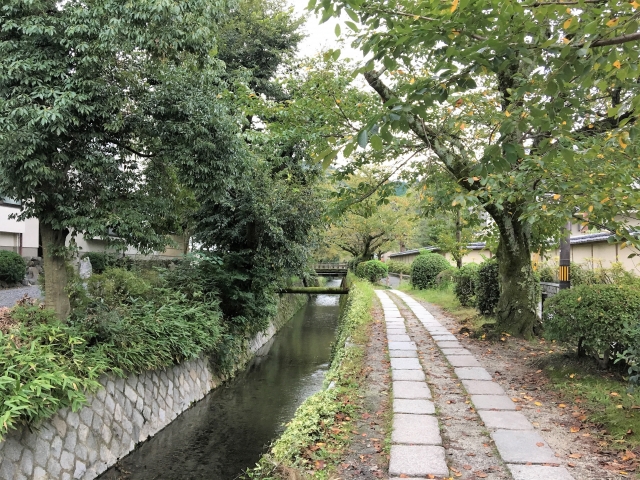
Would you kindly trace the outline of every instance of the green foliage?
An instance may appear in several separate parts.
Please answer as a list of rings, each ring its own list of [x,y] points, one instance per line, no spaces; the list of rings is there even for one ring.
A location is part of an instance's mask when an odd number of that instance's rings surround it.
[[[556,278],[556,270],[552,267],[548,265],[541,265],[538,270],[539,275],[540,277],[540,281],[545,282],[554,282]]]
[[[627,367],[627,372],[630,384],[634,386],[640,385],[640,322],[636,322],[635,324],[631,323],[625,324],[624,336],[630,339],[629,343],[626,347],[618,356],[615,362],[624,362]]]
[[[10,251],[0,250],[0,280],[10,283],[18,283],[25,277],[26,269],[26,265],[24,259],[19,254]]]
[[[122,268],[131,269],[133,265],[133,260],[128,257],[114,254],[113,253],[93,252],[87,252],[82,255],[81,258],[89,258],[92,266],[92,273],[102,274],[107,268]]]
[[[582,264],[571,263],[570,269],[571,281],[572,286],[586,285],[605,284],[630,285],[640,285],[640,280],[635,274],[624,269],[621,263],[612,263],[611,268],[605,268],[601,265],[597,266],[588,263]]]
[[[85,393],[97,390],[100,386],[98,376],[111,369],[103,345],[90,347],[79,331],[60,322],[52,311],[32,306],[18,306],[11,312],[14,318],[20,325],[7,334],[0,333],[0,439],[10,430],[26,425],[33,425],[55,413],[59,408],[70,406],[76,411],[86,402]]]
[[[384,263],[378,260],[369,260],[371,261],[361,262],[356,268],[356,275],[360,278],[368,280],[372,283],[376,283],[383,278],[386,278],[388,274],[388,266]]]
[[[479,266],[477,275],[476,296],[477,307],[480,313],[487,315],[493,314],[500,298],[500,290],[498,268],[498,264],[496,260],[487,260]]]
[[[441,271],[436,277],[435,282],[437,288],[443,290],[447,290],[450,288],[454,281],[455,270],[451,268]]]
[[[434,288],[436,285],[436,278],[438,274],[444,270],[450,269],[451,266],[444,256],[438,254],[425,252],[420,254],[413,262],[411,268],[411,283],[414,288],[421,289]]]
[[[348,299],[341,316],[336,339],[332,353],[331,365],[326,375],[324,389],[308,398],[298,409],[282,435],[273,445],[269,453],[263,457],[255,469],[247,473],[250,478],[270,478],[276,468],[281,465],[302,470],[307,469],[305,454],[312,445],[326,444],[329,448],[323,447],[318,453],[325,459],[338,459],[346,444],[343,430],[348,430],[348,422],[341,423],[340,428],[336,434],[331,428],[340,419],[357,415],[356,406],[353,401],[359,394],[362,381],[361,371],[363,367],[364,349],[360,344],[366,342],[366,327],[372,319],[370,312],[374,295],[371,285],[361,282],[352,285]],[[351,338],[351,345],[347,342]]]
[[[188,292],[184,293],[168,287],[171,283],[163,278],[169,271],[146,272],[143,279],[135,273],[124,269],[107,269],[105,273],[92,276],[88,283],[90,297],[84,294],[68,323],[61,323],[52,311],[30,306],[18,306],[10,314],[17,326],[7,334],[0,334],[0,406],[0,428],[0,437],[10,429],[22,425],[29,425],[49,416],[61,407],[68,406],[77,409],[86,401],[85,393],[99,388],[98,377],[104,373],[121,374],[168,367],[180,361],[196,358],[204,353],[213,354],[221,347],[223,336],[243,341],[243,336],[233,335],[223,327],[222,314],[214,294],[203,292],[198,270],[192,273]]]
[[[101,274],[92,275],[87,282],[87,288],[90,295],[107,305],[111,307],[115,307],[122,303],[127,302],[135,298],[146,297],[151,291],[151,285],[141,278],[138,272],[117,268],[108,268]]]
[[[391,273],[396,273],[400,274],[401,273],[406,275],[410,275],[411,271],[411,263],[407,263],[403,262],[390,260],[391,261],[386,262],[388,267],[388,271]]]
[[[454,276],[454,294],[462,306],[470,307],[476,304],[475,298],[479,275],[478,276],[479,266],[474,263],[469,263],[456,270]]]
[[[631,286],[617,285],[582,285],[571,289],[562,291],[545,302],[544,319],[545,335],[551,338],[572,343],[578,346],[580,351],[591,354],[598,358],[603,357],[604,363],[608,363],[611,354],[611,346],[615,344],[617,350],[621,352],[625,347],[633,347],[634,334],[640,321],[640,290]]]

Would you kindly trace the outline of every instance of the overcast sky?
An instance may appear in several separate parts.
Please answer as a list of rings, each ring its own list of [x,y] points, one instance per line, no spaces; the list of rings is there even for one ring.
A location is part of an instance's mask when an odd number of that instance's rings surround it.
[[[320,17],[306,10],[308,4],[308,0],[287,0],[293,6],[297,15],[304,16],[307,20],[303,28],[304,33],[308,36],[301,43],[299,47],[299,57],[305,57],[312,56],[322,51],[340,48],[342,52],[341,58],[346,56],[355,60],[360,60],[362,57],[361,53],[348,46],[351,42],[350,40],[345,41],[346,45],[339,42],[335,34],[335,27],[338,22],[332,18],[323,24],[319,25]],[[341,27],[343,34],[350,30],[341,22]]]

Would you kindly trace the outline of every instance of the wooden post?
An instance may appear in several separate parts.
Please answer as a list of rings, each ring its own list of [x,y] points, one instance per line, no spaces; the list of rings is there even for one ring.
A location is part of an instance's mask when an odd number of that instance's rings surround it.
[[[570,221],[565,225],[566,232],[560,243],[559,275],[558,273],[559,283],[559,290],[569,289],[571,285],[570,278],[570,272],[571,250],[570,242],[571,230],[571,223]]]

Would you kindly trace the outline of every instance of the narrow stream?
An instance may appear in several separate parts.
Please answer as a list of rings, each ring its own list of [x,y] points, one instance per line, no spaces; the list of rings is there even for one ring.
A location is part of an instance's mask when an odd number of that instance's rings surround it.
[[[283,327],[273,339],[259,351],[247,368],[234,379],[212,392],[151,439],[100,476],[101,480],[127,480],[184,479],[231,480],[247,468],[254,465],[271,442],[279,436],[299,405],[310,395],[320,390],[330,357],[331,344],[334,340],[339,314],[339,297],[335,295],[317,295]]]

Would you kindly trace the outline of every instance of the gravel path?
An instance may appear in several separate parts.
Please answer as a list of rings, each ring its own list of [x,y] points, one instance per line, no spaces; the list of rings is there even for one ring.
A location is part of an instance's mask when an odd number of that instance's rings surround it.
[[[30,298],[35,298],[42,299],[42,294],[40,288],[37,286],[27,286],[23,287],[4,289],[0,290],[0,307],[13,307],[26,293]]]
[[[394,413],[391,454],[389,471],[390,477],[418,476],[432,478],[446,477],[449,470],[462,480],[481,478],[492,480],[511,478],[518,480],[564,480],[594,478],[583,473],[574,478],[564,466],[568,462],[564,445],[549,445],[555,440],[550,429],[542,428],[539,421],[532,422],[528,418],[528,412],[512,400],[513,392],[507,395],[503,389],[482,366],[474,354],[463,346],[457,337],[430,312],[410,296],[394,290],[391,296],[381,291],[376,292],[382,302],[386,319],[394,392]]]

